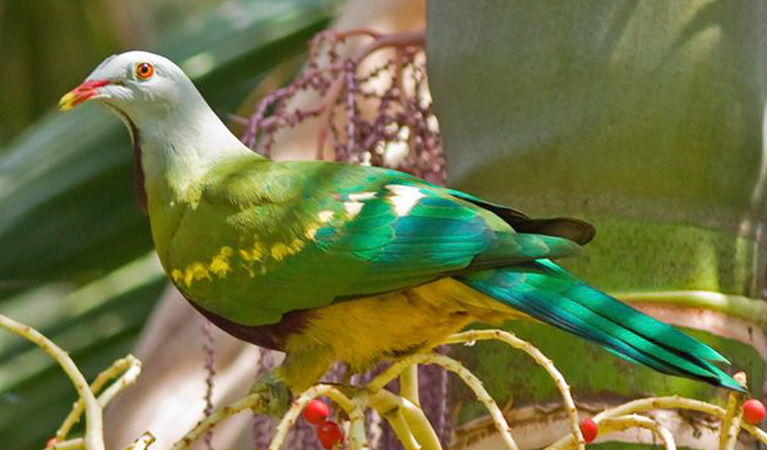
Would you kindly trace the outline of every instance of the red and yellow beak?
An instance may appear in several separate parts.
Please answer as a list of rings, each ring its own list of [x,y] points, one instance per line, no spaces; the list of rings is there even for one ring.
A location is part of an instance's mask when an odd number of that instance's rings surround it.
[[[97,94],[97,89],[111,83],[107,80],[91,80],[83,83],[79,86],[66,94],[59,100],[59,109],[66,112],[85,102]]]

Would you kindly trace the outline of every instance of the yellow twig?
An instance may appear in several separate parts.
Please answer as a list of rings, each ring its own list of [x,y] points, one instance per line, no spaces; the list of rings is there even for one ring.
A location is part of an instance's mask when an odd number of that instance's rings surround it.
[[[583,449],[585,444],[580,430],[578,413],[568,385],[564,377],[549,358],[544,355],[540,350],[531,344],[507,332],[495,329],[496,330],[472,330],[456,334],[448,338],[445,342],[445,344],[467,343],[479,340],[497,340],[515,348],[524,351],[546,370],[555,383],[562,397],[566,411],[568,415],[571,434],[575,437],[578,450]]]
[[[349,445],[352,450],[369,450],[370,448],[367,441],[367,434],[365,428],[365,422],[364,413],[367,403],[367,396],[359,396],[352,400],[354,407],[349,415],[350,422],[349,437]]]
[[[728,393],[727,406],[721,427],[719,445],[719,450],[734,450],[737,442],[737,437],[740,431],[743,411],[742,407],[744,400],[743,394],[732,391]],[[745,387],[747,382],[745,373],[740,372],[734,375],[734,379]]]
[[[246,396],[234,403],[225,407],[202,420],[173,446],[171,450],[181,450],[186,449],[195,441],[220,422],[225,419],[246,409],[252,408],[261,401],[261,394],[255,393]]]
[[[326,396],[339,405],[347,414],[350,418],[357,415],[356,406],[353,401],[334,386],[324,384],[320,384],[307,390],[296,399],[281,420],[279,424],[275,435],[270,443],[269,450],[278,450],[281,446],[288,431],[295,423],[301,412],[309,402],[318,397],[322,396]]]
[[[382,415],[387,421],[400,442],[406,450],[421,450],[421,446],[417,441],[402,413],[401,409],[397,409]]]
[[[650,418],[644,416],[633,414],[604,419],[600,425],[600,434],[605,435],[617,431],[622,431],[628,429],[637,427],[644,428],[651,430],[656,436],[662,440],[666,450],[676,450],[676,445],[673,436],[669,430],[661,425],[656,421]]]
[[[388,421],[399,438],[407,448],[413,448],[429,450],[441,450],[439,438],[426,417],[422,409],[414,404],[406,398],[394,394],[386,390],[382,389],[371,395],[369,405]],[[400,422],[404,419],[404,424]]]
[[[124,450],[147,450],[151,444],[155,442],[155,438],[153,434],[149,432],[145,432],[135,441],[128,447]]]
[[[653,397],[635,400],[604,411],[593,417],[595,423],[599,424],[604,420],[635,413],[657,409],[684,409],[702,412],[716,417],[723,421],[726,416],[726,411],[722,408],[712,404],[697,400],[675,396],[667,397]],[[767,432],[749,424],[741,423],[741,428],[748,432],[763,444],[767,444]],[[571,434],[564,437],[548,448],[553,449],[560,449],[569,448],[573,443]]]
[[[90,389],[93,394],[97,394],[108,381],[116,377],[120,372],[124,372],[121,377],[106,390],[97,400],[99,404],[103,409],[119,392],[127,386],[134,383],[140,372],[141,362],[132,355],[129,355],[124,358],[115,361],[110,368],[100,373],[90,385]],[[84,408],[84,404],[82,398],[75,403],[72,410],[66,418],[55,435],[56,441],[64,441],[72,428],[79,420]]]
[[[418,366],[414,364],[405,368],[400,375],[400,395],[407,399],[415,405],[420,407],[418,373]]]
[[[80,397],[85,402],[86,426],[84,442],[86,450],[104,450],[102,415],[102,411],[94,395],[89,388],[84,377],[67,353],[62,350],[51,341],[33,328],[15,321],[3,315],[0,315],[0,326],[14,333],[27,339],[37,345],[60,365],[72,382]]]
[[[46,450],[79,450],[84,448],[84,440],[81,438],[77,438],[69,440],[58,442],[52,446],[46,448]]]
[[[500,409],[487,392],[479,379],[470,371],[457,361],[445,356],[436,354],[414,354],[394,364],[369,383],[369,389],[374,392],[381,389],[410,365],[417,364],[437,364],[459,376],[462,380],[474,393],[478,400],[482,402],[488,411],[507,448],[514,450],[518,448],[512,436],[508,425]]]

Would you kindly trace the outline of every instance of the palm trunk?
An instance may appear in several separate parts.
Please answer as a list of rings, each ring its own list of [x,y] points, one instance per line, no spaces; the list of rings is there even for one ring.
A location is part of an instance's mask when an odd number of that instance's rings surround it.
[[[767,5],[762,2],[658,2],[606,1],[578,2],[502,0],[442,0],[429,3],[427,45],[429,78],[447,154],[450,185],[543,216],[576,215],[594,223],[599,233],[581,257],[563,263],[595,286],[612,293],[623,293],[645,312],[682,327],[720,351],[749,376],[752,393],[762,398],[767,340],[767,305],[765,298],[765,237],[767,162],[763,138],[764,105],[767,98],[767,40],[761,28],[767,19]],[[541,325],[511,323],[507,328],[532,342],[552,358],[568,380],[582,409],[599,408],[641,396],[679,394],[722,404],[725,392],[696,382],[665,376],[620,360],[598,348]],[[460,355],[485,382],[499,404],[512,403],[519,444],[541,447],[566,431],[554,383],[523,356],[487,344]],[[480,410],[469,404],[470,393],[457,390],[459,439],[484,429]],[[703,449],[715,434],[683,425],[696,419],[686,418],[674,426],[679,445]],[[637,433],[621,435],[621,440],[637,442]],[[531,407],[552,404],[552,410]]]

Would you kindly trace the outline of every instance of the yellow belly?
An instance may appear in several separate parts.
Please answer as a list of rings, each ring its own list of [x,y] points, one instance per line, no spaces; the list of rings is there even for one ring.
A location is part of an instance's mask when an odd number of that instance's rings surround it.
[[[354,373],[365,370],[382,359],[393,358],[433,348],[451,334],[476,321],[492,323],[499,323],[514,316],[516,311],[451,278],[446,278],[406,290],[336,303],[317,310],[300,333],[292,336],[286,342],[286,360],[281,369],[280,375],[292,390],[302,390],[314,385],[332,362],[339,361],[349,364]]]

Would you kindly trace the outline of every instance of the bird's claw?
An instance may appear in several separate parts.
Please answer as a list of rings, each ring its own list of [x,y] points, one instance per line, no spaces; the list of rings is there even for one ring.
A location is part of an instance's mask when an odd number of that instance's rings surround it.
[[[250,387],[249,394],[258,394],[261,400],[251,408],[255,414],[262,414],[278,418],[283,416],[287,411],[290,405],[291,396],[290,391],[286,384],[277,377],[274,372],[267,372],[258,378],[258,380]]]

